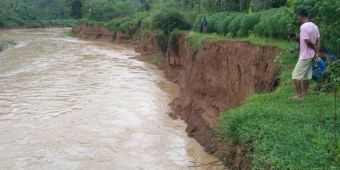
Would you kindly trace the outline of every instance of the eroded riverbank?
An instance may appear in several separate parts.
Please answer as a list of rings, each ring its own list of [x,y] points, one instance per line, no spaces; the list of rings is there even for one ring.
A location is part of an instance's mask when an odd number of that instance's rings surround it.
[[[19,169],[100,169],[104,170],[119,169],[203,169],[208,168],[203,166],[194,166],[215,161],[215,158],[205,153],[200,145],[186,135],[184,122],[174,121],[165,114],[171,111],[168,105],[177,93],[176,86],[165,79],[162,72],[150,65],[130,58],[137,55],[132,49],[103,42],[89,42],[70,37],[64,36],[65,29],[45,29],[43,30],[6,30],[0,32],[0,39],[10,39],[16,42],[16,46],[0,53],[0,152],[5,154],[0,154],[0,169],[14,170]]]

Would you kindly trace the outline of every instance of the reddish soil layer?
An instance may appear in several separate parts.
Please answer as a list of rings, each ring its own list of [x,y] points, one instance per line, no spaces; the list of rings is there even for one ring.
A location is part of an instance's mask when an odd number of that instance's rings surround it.
[[[253,45],[247,42],[225,41],[220,41],[208,43],[201,49],[193,53],[184,36],[179,39],[179,48],[175,55],[170,58],[171,63],[177,67],[169,66],[166,70],[166,75],[179,84],[181,88],[180,96],[173,103],[176,113],[188,123],[187,132],[196,139],[210,152],[214,152],[216,149],[211,140],[212,136],[209,132],[211,128],[218,118],[221,112],[233,107],[240,106],[244,102],[246,98],[255,93],[268,92],[272,90],[274,82],[274,78],[277,72],[274,60],[278,54],[278,49],[271,47],[263,47]]]
[[[274,60],[279,53],[278,48],[270,47],[255,46],[247,42],[227,41],[220,41],[208,43],[201,49],[194,53],[187,43],[185,36],[181,36],[178,41],[179,46],[178,51],[172,53],[170,60],[171,66],[166,69],[166,75],[177,82],[181,88],[180,96],[172,103],[175,113],[186,121],[188,134],[196,139],[205,148],[207,152],[214,153],[219,156],[223,156],[225,152],[229,152],[226,162],[231,169],[249,169],[251,161],[247,156],[247,149],[241,146],[231,146],[226,143],[216,146],[213,141],[214,136],[211,129],[214,124],[219,119],[220,113],[228,109],[242,105],[246,98],[256,93],[267,92],[271,91],[275,82],[275,76],[277,72]]]
[[[180,85],[180,96],[171,103],[174,113],[169,115],[175,118],[182,118],[187,124],[187,131],[189,135],[197,140],[204,147],[207,152],[216,154],[222,156],[227,151],[229,155],[226,162],[231,169],[249,169],[251,160],[247,157],[247,149],[241,146],[232,146],[225,143],[217,147],[213,142],[213,137],[212,128],[214,124],[219,119],[220,113],[228,109],[242,105],[246,98],[256,93],[269,92],[273,89],[277,72],[274,60],[280,52],[276,47],[266,47],[254,45],[247,42],[231,41],[220,41],[208,43],[200,50],[193,52],[186,40],[186,36],[181,36],[178,40],[178,51],[172,51],[170,55],[164,58],[164,63],[160,68],[164,70],[168,79]],[[138,52],[142,54],[138,58],[145,61],[151,54],[160,53],[154,36],[146,38],[142,38],[132,44]],[[106,37],[110,34],[107,29],[92,27],[76,26],[74,29],[78,36],[85,38],[99,38]]]

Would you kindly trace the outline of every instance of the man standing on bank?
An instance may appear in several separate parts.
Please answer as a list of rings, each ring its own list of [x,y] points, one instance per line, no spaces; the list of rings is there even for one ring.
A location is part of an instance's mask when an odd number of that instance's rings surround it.
[[[320,34],[318,28],[315,24],[311,22],[309,18],[308,11],[304,9],[300,9],[298,13],[298,21],[301,25],[300,30],[300,48],[299,59],[292,74],[292,78],[294,82],[297,94],[293,99],[300,100],[307,96],[308,92],[309,82],[312,78],[313,60],[317,59],[319,54],[320,44]]]

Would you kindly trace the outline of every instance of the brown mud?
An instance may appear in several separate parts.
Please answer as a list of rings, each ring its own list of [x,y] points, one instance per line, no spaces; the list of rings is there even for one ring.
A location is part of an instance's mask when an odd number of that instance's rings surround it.
[[[189,136],[194,138],[204,147],[207,152],[222,158],[230,169],[250,169],[251,159],[247,156],[248,150],[242,146],[236,146],[227,142],[227,139],[223,139],[224,142],[217,144],[213,141],[215,137],[212,128],[219,118],[222,111],[242,105],[248,97],[256,93],[270,92],[276,87],[276,77],[278,70],[275,63],[275,59],[279,54],[280,50],[276,47],[260,46],[246,42],[234,41],[216,41],[205,44],[203,48],[196,51],[193,51],[186,39],[185,35],[178,37],[178,50],[170,53],[164,58],[164,62],[159,67],[164,71],[167,78],[171,81],[177,83],[180,87],[180,95],[171,104],[174,112],[169,115],[174,118],[182,118],[187,124],[187,132]],[[154,36],[140,38],[132,43],[134,49],[142,55],[136,58],[145,61],[153,54],[160,53]],[[106,29],[93,27],[79,29],[77,25],[73,31],[80,37],[93,39],[95,37],[99,38],[106,37],[108,33]],[[112,40],[117,42],[116,39]]]

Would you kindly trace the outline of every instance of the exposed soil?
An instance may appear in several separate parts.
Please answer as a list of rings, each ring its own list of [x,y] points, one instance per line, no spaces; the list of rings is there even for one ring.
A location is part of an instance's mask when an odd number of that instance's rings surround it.
[[[274,88],[276,81],[277,69],[274,61],[280,51],[274,47],[266,47],[254,45],[247,42],[233,41],[220,41],[208,43],[200,50],[193,52],[186,40],[186,36],[182,35],[178,40],[178,51],[173,51],[169,56],[164,58],[164,62],[160,68],[164,70],[168,79],[180,85],[180,96],[171,103],[174,112],[169,115],[174,118],[182,118],[187,124],[187,129],[188,135],[196,139],[204,147],[207,152],[221,156],[228,152],[228,156],[223,158],[231,169],[249,169],[251,161],[247,155],[248,149],[241,146],[235,146],[227,142],[217,145],[213,143],[214,135],[211,129],[220,116],[220,113],[228,109],[242,105],[248,97],[256,93],[269,92]],[[145,61],[150,56],[155,53],[160,53],[154,36],[140,39],[132,44],[138,52],[142,54],[138,58]],[[100,38],[106,36],[107,30],[99,29],[103,32],[98,37],[98,31],[94,31],[92,27],[86,29],[82,25],[81,28],[75,28],[77,35],[81,35],[86,34],[85,38]]]
[[[271,92],[275,87],[276,81],[277,69],[274,61],[280,51],[274,47],[266,47],[253,45],[247,42],[231,41],[220,41],[208,43],[200,50],[193,52],[186,40],[186,36],[181,36],[178,40],[179,47],[177,51],[171,53],[170,57],[164,60],[168,67],[163,68],[168,79],[180,85],[180,96],[173,101],[172,105],[174,112],[169,116],[182,118],[187,124],[187,131],[189,135],[197,140],[204,147],[207,152],[221,156],[229,152],[226,162],[231,169],[249,169],[251,161],[247,155],[248,150],[241,146],[233,146],[227,142],[218,146],[213,142],[214,136],[212,129],[213,125],[219,119],[220,113],[228,109],[242,105],[248,97],[256,93]]]
[[[93,25],[93,26],[81,24],[80,25],[76,25],[72,28],[72,32],[75,33],[76,36],[84,39],[95,40],[101,40],[112,41],[112,32],[103,25]]]

